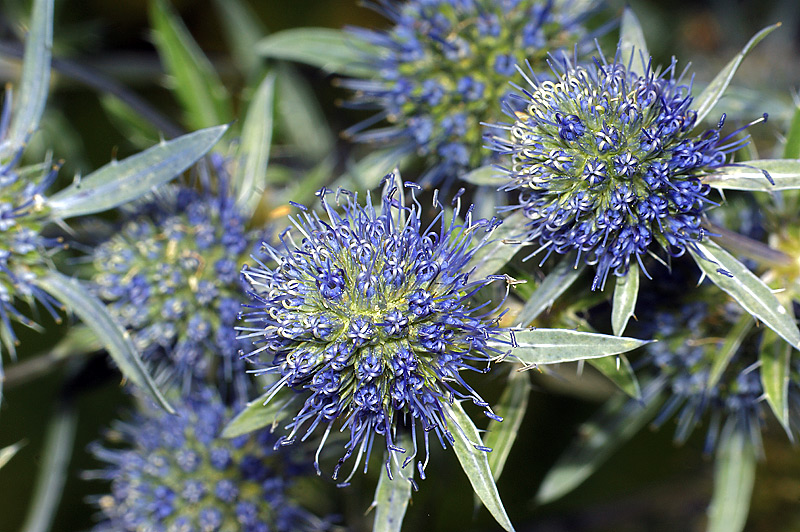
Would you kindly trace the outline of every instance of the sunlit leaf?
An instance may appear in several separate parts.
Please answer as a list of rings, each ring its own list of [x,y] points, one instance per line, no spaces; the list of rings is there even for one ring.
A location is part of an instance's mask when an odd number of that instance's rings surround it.
[[[126,378],[152,395],[155,400],[169,413],[176,413],[163,396],[145,367],[136,348],[127,331],[113,319],[106,309],[105,305],[78,281],[52,271],[37,279],[36,284],[68,307],[93,331]]]
[[[229,438],[240,436],[279,422],[289,415],[289,411],[284,407],[295,398],[295,394],[290,389],[283,387],[271,396],[269,392],[250,402],[226,425],[222,432],[222,437]]]
[[[385,471],[381,471],[377,487],[371,507],[375,509],[375,515],[372,532],[400,532],[405,514],[411,497],[412,484],[405,476],[401,468],[400,459],[396,453],[391,453],[390,464],[393,479],[389,478]],[[413,474],[413,467],[409,466]]]
[[[375,150],[351,166],[330,188],[336,191],[339,187],[351,190],[361,190],[372,189],[378,186],[384,177],[398,167],[402,168],[405,161],[409,156],[406,150],[402,148],[388,148],[381,150]]]
[[[471,274],[472,278],[484,278],[497,272],[515,256],[518,251],[524,247],[519,238],[525,232],[524,228],[527,220],[521,213],[516,212],[506,218],[500,226],[494,229],[489,242],[478,249],[470,261],[467,269],[475,268]]]
[[[294,28],[281,31],[265,38],[258,43],[255,51],[265,57],[299,62],[317,67],[327,72],[359,77],[369,77],[375,74],[373,69],[364,62],[365,52],[371,48],[370,44],[346,31],[326,28]]]
[[[461,430],[457,427],[452,427],[450,431],[455,439],[453,447],[463,470],[469,479],[474,491],[501,527],[509,532],[514,530],[500,497],[490,468],[486,451],[476,449],[474,444],[481,445],[480,434],[470,418],[459,403],[455,402],[452,406],[444,406],[449,418],[460,426]]]
[[[50,217],[56,219],[97,213],[113,208],[137,198],[175,177],[187,169],[211,149],[227,130],[227,126],[223,125],[194,132],[155,146],[141,153],[129,157],[121,161],[115,161],[108,164],[48,198],[47,204],[50,208]]]
[[[623,13],[620,30],[620,39],[619,43],[620,63],[624,65],[633,67],[634,71],[639,72],[642,67],[642,61],[647,62],[650,58],[642,28],[638,19],[630,7],[626,7]]]
[[[763,29],[753,36],[745,46],[717,75],[699,96],[695,98],[693,106],[697,113],[696,123],[700,123],[704,119],[717,103],[732,79],[736,71],[747,54],[764,38],[782,24],[778,23]]]
[[[16,443],[0,449],[0,468],[6,465],[16,454],[25,444],[22,442],[18,442]]]
[[[650,342],[627,337],[610,336],[601,334],[560,329],[548,329],[542,328],[514,332],[516,347],[511,347],[495,340],[489,343],[497,349],[510,351],[510,356],[505,360],[512,361],[517,360],[527,365],[536,365],[575,361],[618,354],[630,351]]]
[[[464,182],[479,186],[498,186],[503,183],[503,173],[496,167],[492,165],[486,165],[478,168],[462,176],[461,178]]]
[[[790,376],[790,366],[792,347],[780,339],[770,330],[765,330],[762,339],[759,360],[761,365],[760,370],[761,379],[767,401],[777,418],[788,431],[789,425],[789,405],[788,401]]]
[[[714,484],[713,495],[709,509],[707,532],[741,532],[744,528],[749,510],[751,496],[755,480],[756,464],[756,454],[746,432],[735,429],[731,419],[724,429],[715,457]]]
[[[702,181],[715,188],[733,190],[760,191],[770,192],[784,190],[800,189],[800,161],[791,159],[768,159],[766,160],[751,160],[736,166],[723,167],[715,173],[705,176]],[[775,184],[770,182],[763,171],[767,171]]]
[[[275,77],[271,73],[261,82],[255,96],[252,100],[244,120],[241,137],[241,143],[237,152],[237,165],[233,177],[233,188],[237,194],[236,204],[250,217],[254,211],[266,186],[266,177],[272,138],[273,122],[273,108],[275,85]]]
[[[692,254],[697,264],[706,276],[719,287],[734,298],[742,307],[777,333],[796,348],[800,345],[800,332],[788,311],[783,307],[767,285],[751,272],[740,262],[711,240],[696,244],[702,256],[692,249]]]
[[[620,336],[622,335],[630,318],[633,316],[638,295],[639,285],[639,266],[635,263],[631,264],[627,275],[616,278],[616,282],[613,299],[612,312],[612,328],[615,335]]]
[[[525,372],[517,371],[512,371],[508,378],[508,382],[498,402],[494,408],[495,413],[503,418],[502,422],[491,420],[484,438],[484,444],[493,450],[488,456],[489,465],[496,481],[500,477],[511,449],[515,441],[523,419],[527,410],[528,400],[531,388],[529,375]]]
[[[519,326],[529,326],[538,316],[552,305],[556,299],[566,291],[582,273],[585,267],[582,263],[575,267],[573,257],[565,256],[552,270],[533,293],[517,316],[516,320]]]

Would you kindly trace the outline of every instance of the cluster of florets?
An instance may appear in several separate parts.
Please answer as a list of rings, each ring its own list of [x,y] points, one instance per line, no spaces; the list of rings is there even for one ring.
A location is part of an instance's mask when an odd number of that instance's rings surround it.
[[[509,79],[515,72],[516,65],[527,61],[538,71],[545,71],[547,55],[562,50],[572,53],[580,44],[590,42],[582,22],[592,7],[584,2],[529,0],[413,0],[401,3],[390,0],[381,0],[381,11],[396,25],[389,31],[351,30],[372,44],[375,52],[364,60],[376,72],[373,78],[366,80],[343,80],[342,85],[355,91],[353,106],[371,109],[380,109],[380,113],[350,130],[358,141],[399,143],[425,157],[431,169],[425,180],[449,179],[489,161],[490,153],[483,149],[481,123],[501,119],[500,99],[509,92]],[[368,127],[383,120],[389,121],[389,127],[363,131]]]
[[[152,360],[164,377],[188,389],[194,381],[226,382],[236,378],[239,397],[243,398],[246,376],[238,351],[247,345],[237,340],[234,328],[243,300],[239,267],[266,236],[261,232],[249,230],[232,197],[225,192],[224,182],[219,182],[217,193],[207,192],[201,193],[187,187],[167,187],[160,192],[158,198],[142,205],[113,237],[95,248],[93,256],[96,273],[92,280],[100,297],[106,301],[109,310],[129,331],[145,359]]]
[[[108,465],[104,470],[88,473],[87,477],[111,481],[111,493],[95,500],[102,513],[102,520],[95,528],[95,532],[188,531],[291,532],[329,529],[327,523],[300,507],[289,495],[293,477],[303,469],[288,452],[273,450],[274,439],[266,429],[230,440],[218,436],[232,416],[215,393],[202,389],[176,405],[177,415],[171,415],[152,406],[107,433],[107,447],[95,443],[91,448],[96,457]]]
[[[510,98],[507,111],[516,121],[510,126],[498,126],[495,130],[509,130],[510,138],[492,137],[495,150],[512,155],[512,166],[507,170],[510,180],[505,189],[519,191],[519,207],[529,220],[527,237],[549,253],[577,253],[576,262],[582,260],[596,268],[593,290],[603,286],[610,272],[617,276],[626,275],[632,262],[659,246],[671,256],[679,256],[705,236],[701,223],[710,188],[701,181],[704,175],[726,163],[726,154],[740,147],[746,140],[727,141],[731,136],[720,139],[719,127],[692,136],[697,114],[692,108],[691,88],[674,76],[675,64],[660,74],[644,64],[639,71],[619,62],[596,62],[584,68],[564,62],[556,70],[561,72],[556,82],[529,80],[532,88]]]
[[[14,350],[11,321],[31,322],[13,307],[14,299],[22,299],[31,304],[38,301],[55,316],[58,303],[34,283],[35,279],[49,267],[49,258],[57,247],[61,245],[61,239],[44,237],[41,233],[48,210],[43,194],[56,177],[57,169],[45,164],[22,168],[18,167],[23,150],[8,146],[7,127],[10,119],[11,103],[10,91],[7,91],[0,122],[3,126],[0,136],[0,240],[0,319],[2,323],[2,337],[6,349]]]
[[[411,429],[414,449],[405,463],[412,462],[417,453],[417,428],[421,426],[426,458],[416,465],[423,479],[430,434],[435,434],[443,446],[454,441],[451,431],[461,429],[448,413],[448,403],[465,398],[484,408],[487,415],[496,418],[487,404],[459,374],[473,363],[487,364],[496,352],[488,343],[500,330],[487,304],[472,308],[467,300],[495,278],[471,279],[469,261],[499,222],[494,220],[473,220],[470,208],[458,222],[458,206],[448,224],[438,204],[441,230],[422,230],[420,206],[407,207],[402,198],[417,186],[407,183],[405,193],[388,177],[379,212],[375,210],[368,194],[363,207],[355,194],[340,189],[335,202],[344,204],[342,215],[329,203],[329,190],[318,192],[327,221],[307,211],[293,221],[302,240],[296,242],[289,230],[281,236],[281,247],[264,246],[274,266],[245,267],[243,274],[250,285],[252,301],[243,317],[242,335],[253,340],[257,348],[249,355],[267,367],[263,371],[277,374],[276,393],[283,387],[306,393],[306,398],[287,428],[282,444],[306,438],[319,426],[327,426],[320,449],[336,420],[351,436],[334,471],[334,479],[345,460],[356,454],[353,473],[366,455],[366,469],[374,438],[384,439],[390,452],[405,453],[398,440],[404,424]]]

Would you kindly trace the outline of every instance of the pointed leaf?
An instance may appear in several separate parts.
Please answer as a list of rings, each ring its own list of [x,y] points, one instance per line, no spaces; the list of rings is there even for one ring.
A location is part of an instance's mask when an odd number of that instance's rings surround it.
[[[476,251],[470,261],[467,269],[475,268],[470,275],[474,279],[484,278],[497,272],[515,256],[518,251],[524,247],[519,238],[525,231],[524,227],[528,220],[521,213],[517,212],[505,219],[499,227],[495,228],[491,235],[491,240]]]
[[[366,53],[372,47],[369,43],[345,31],[326,28],[295,28],[281,31],[265,38],[258,43],[255,51],[265,57],[299,62],[320,68],[327,72],[359,77],[371,77],[377,73],[365,61]]]
[[[266,177],[272,138],[273,122],[273,109],[275,82],[275,75],[269,74],[261,83],[251,103],[244,120],[241,137],[241,143],[237,152],[237,166],[233,178],[233,189],[238,195],[236,201],[244,213],[252,216],[266,187]]]
[[[185,120],[191,129],[201,129],[229,122],[233,119],[232,107],[228,93],[211,64],[180,19],[165,0],[151,0],[150,16],[155,44],[166,71],[173,79],[173,89],[184,109]]]
[[[700,124],[703,120],[718,102],[744,58],[758,43],[770,33],[779,27],[782,24],[778,23],[763,29],[753,36],[745,46],[719,73],[698,97],[694,101],[694,107],[697,113],[696,123]]]
[[[227,130],[227,126],[223,125],[194,132],[155,146],[141,153],[129,157],[119,162],[115,161],[104,166],[70,186],[53,195],[46,201],[50,209],[50,217],[54,219],[97,213],[113,208],[139,197],[156,187],[172,179],[187,169],[211,149]]]
[[[234,438],[279,422],[289,415],[289,411],[284,407],[295,398],[295,394],[288,388],[282,387],[276,392],[268,392],[247,404],[224,428],[221,435],[225,438]]]
[[[16,454],[24,445],[24,443],[20,441],[12,445],[0,449],[0,468],[6,465]]]
[[[517,317],[518,326],[528,326],[544,311],[550,307],[558,297],[566,291],[582,273],[585,267],[582,263],[574,268],[574,258],[566,255],[545,278],[528,300]]]
[[[391,453],[389,462],[392,472],[391,480],[384,470],[379,476],[379,480],[371,507],[375,509],[375,515],[372,532],[400,532],[405,514],[411,497],[412,484],[403,473],[396,453]]]
[[[786,137],[786,141],[784,146],[783,157],[786,159],[800,159],[800,105],[795,105],[789,129]]]
[[[749,314],[744,314],[739,319],[735,325],[728,334],[723,344],[714,360],[708,376],[707,389],[714,389],[722,376],[730,361],[738,350],[747,335],[754,325],[754,321]]]
[[[266,34],[266,30],[260,22],[258,16],[246,4],[239,0],[215,0],[214,4],[220,15],[220,19],[226,39],[232,52],[232,56],[242,71],[251,75],[255,73],[261,64],[259,57],[253,52],[257,44]]]
[[[277,66],[277,115],[283,130],[292,142],[291,148],[298,151],[313,161],[321,160],[333,151],[336,141],[323,111],[308,83],[302,76],[298,75],[295,69],[286,64],[282,64]]]
[[[510,531],[514,530],[499,495],[488,461],[487,452],[475,448],[473,444],[480,444],[481,440],[477,429],[470,418],[459,403],[455,402],[452,406],[444,406],[447,416],[460,426],[461,430],[456,427],[451,427],[450,431],[455,439],[453,447],[458,459],[474,490],[485,506],[496,520],[505,530]]]
[[[760,371],[762,383],[767,401],[775,415],[784,427],[789,431],[789,405],[788,400],[790,376],[790,364],[792,347],[780,339],[770,330],[764,330],[760,352]]]
[[[340,187],[350,190],[362,190],[375,188],[387,174],[391,173],[395,168],[402,167],[408,157],[407,151],[403,148],[389,148],[374,151],[357,162],[330,187],[335,190]]]
[[[161,133],[156,126],[137,112],[125,102],[112,94],[101,94],[100,102],[106,115],[115,127],[123,134],[125,138],[139,149],[144,149],[153,145],[161,140]]]
[[[707,532],[741,532],[744,528],[749,510],[751,496],[755,480],[756,464],[756,454],[747,434],[734,428],[732,422],[723,429],[723,435],[715,458],[714,487],[713,495],[709,509]]]
[[[777,333],[796,348],[800,345],[800,332],[788,311],[783,307],[767,285],[751,272],[741,263],[711,240],[695,244],[702,255],[692,249],[693,258],[705,275],[720,288],[731,296],[745,309]]]
[[[631,439],[646,424],[654,417],[661,404],[657,396],[657,387],[648,388],[649,399],[643,403],[619,393],[605,403],[600,410],[578,428],[578,433],[545,477],[536,496],[536,503],[541,504],[550,503],[562,497],[576,488],[586,480],[622,446]]]
[[[615,335],[620,336],[622,335],[630,318],[633,316],[638,295],[639,285],[639,268],[637,264],[631,264],[627,275],[616,278],[616,282],[613,299],[612,314],[612,328]]]
[[[29,137],[38,127],[46,103],[49,87],[52,46],[53,14],[53,0],[34,0],[30,30],[27,36],[23,61],[21,81],[17,93],[8,134],[8,144],[4,145],[0,156],[4,159],[9,155],[15,153],[25,145]]]
[[[495,480],[499,479],[511,449],[515,441],[521,424],[527,410],[529,395],[531,388],[529,375],[522,371],[512,371],[509,376],[507,385],[494,409],[496,414],[503,418],[502,422],[491,420],[484,439],[484,444],[493,450],[488,455],[488,461]]]
[[[77,412],[72,405],[60,403],[60,408],[49,424],[42,453],[43,461],[36,480],[34,494],[30,504],[25,522],[21,529],[22,532],[48,532],[53,524],[68,473],[68,468],[73,449],[77,424]]]
[[[126,378],[152,395],[158,404],[172,415],[175,411],[162,395],[143,363],[136,348],[127,331],[113,319],[102,302],[97,298],[80,282],[52,270],[46,275],[36,280],[37,285],[68,307],[78,316],[85,325],[92,329]]]
[[[720,189],[773,192],[772,191],[800,189],[800,161],[791,159],[769,159],[748,161],[738,166],[729,166],[721,168],[717,172],[704,177],[703,181],[712,187]],[[771,183],[762,170],[767,171],[775,183]]]
[[[628,359],[625,355],[621,355],[614,357],[604,357],[591,359],[587,362],[610,380],[631,397],[637,399],[641,399],[641,391],[637,377]]]
[[[502,178],[503,172],[493,165],[486,165],[471,171],[465,175],[461,176],[461,180],[477,186],[500,186],[504,181]]]
[[[641,72],[638,69],[643,67],[642,61],[647,62],[650,58],[642,28],[638,19],[630,7],[626,7],[623,13],[620,31],[619,51],[621,64],[632,67],[632,71]]]
[[[512,361],[517,360],[527,365],[534,365],[576,361],[584,359],[595,358],[618,354],[635,349],[650,342],[633,338],[610,336],[601,334],[559,329],[546,329],[542,328],[513,332],[515,342],[510,350],[510,356],[505,360]],[[500,350],[508,350],[508,345],[493,341],[489,344]]]

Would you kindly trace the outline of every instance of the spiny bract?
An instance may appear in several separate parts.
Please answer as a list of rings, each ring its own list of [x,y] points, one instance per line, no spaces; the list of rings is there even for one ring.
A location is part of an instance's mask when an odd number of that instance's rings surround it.
[[[451,431],[461,429],[448,412],[451,401],[465,398],[484,408],[488,417],[497,418],[486,403],[459,374],[473,362],[487,364],[496,351],[488,342],[500,330],[487,303],[471,308],[468,300],[495,277],[471,279],[469,261],[498,224],[497,220],[473,220],[470,207],[463,222],[458,221],[458,206],[448,224],[441,204],[434,223],[440,222],[440,229],[422,230],[421,209],[415,198],[410,208],[403,202],[403,191],[391,176],[386,179],[380,211],[376,212],[368,194],[365,206],[359,205],[357,195],[341,189],[335,196],[345,212],[341,215],[329,202],[329,190],[318,192],[328,222],[307,211],[293,222],[303,240],[296,242],[288,230],[281,236],[281,247],[264,246],[275,266],[244,267],[243,273],[251,288],[251,310],[244,313],[242,336],[251,338],[257,347],[250,355],[253,360],[260,356],[267,372],[278,374],[273,393],[284,387],[307,392],[306,399],[289,425],[284,444],[306,438],[320,425],[327,425],[320,450],[337,420],[351,434],[334,472],[335,479],[343,462],[355,454],[354,472],[365,455],[368,462],[374,438],[386,439],[387,465],[392,452],[406,453],[399,441],[404,425],[410,426],[414,449],[406,458],[407,465],[417,454],[417,428],[421,425],[426,457],[416,464],[422,478],[428,459],[429,434],[436,434],[443,446],[454,441]],[[405,183],[413,197],[415,185]]]

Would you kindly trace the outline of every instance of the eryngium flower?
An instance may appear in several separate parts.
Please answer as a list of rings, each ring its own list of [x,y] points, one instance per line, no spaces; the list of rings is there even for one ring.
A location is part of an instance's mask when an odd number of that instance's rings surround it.
[[[651,68],[649,63],[637,69],[625,64],[597,60],[586,68],[565,62],[554,67],[559,76],[556,82],[529,79],[530,89],[506,101],[507,113],[516,119],[513,125],[495,127],[510,132],[510,138],[492,136],[491,141],[497,151],[512,156],[505,190],[519,190],[519,207],[529,220],[527,239],[540,245],[539,251],[562,254],[577,252],[577,260],[596,267],[593,289],[603,286],[609,273],[623,277],[634,260],[642,264],[642,255],[660,247],[671,256],[679,256],[705,236],[701,223],[709,189],[700,178],[726,163],[726,156],[748,140],[731,140],[739,131],[720,139],[724,115],[718,127],[693,135],[697,114],[692,108],[691,87],[675,77],[675,62],[661,74]]]
[[[20,313],[14,306],[14,299],[25,300],[30,306],[39,301],[55,318],[59,303],[35,284],[35,279],[50,267],[49,257],[61,246],[62,239],[45,237],[42,232],[48,210],[43,193],[57,176],[57,169],[48,164],[18,167],[24,147],[0,159],[0,262],[0,337],[6,349],[13,353],[15,337],[11,325],[12,320],[31,325],[31,321]],[[7,90],[0,121],[0,153],[8,154],[8,128],[11,110],[11,91]]]
[[[302,508],[292,500],[289,490],[293,482],[292,476],[303,470],[300,463],[288,452],[273,449],[274,437],[265,429],[233,440],[221,438],[219,433],[232,416],[215,393],[203,390],[175,405],[178,415],[170,415],[152,405],[125,423],[118,423],[107,434],[108,448],[96,443],[90,447],[95,457],[107,464],[106,469],[87,473],[87,477],[111,481],[110,494],[98,497],[96,502],[102,513],[102,521],[94,528],[96,532],[186,531],[289,532],[328,529],[327,524]]]
[[[515,66],[528,61],[537,72],[549,70],[546,63],[548,53],[555,54],[562,49],[570,53],[592,43],[582,23],[597,1],[547,0],[411,0],[404,2],[381,0],[379,10],[396,25],[388,31],[351,30],[374,46],[365,61],[376,73],[369,79],[344,79],[340,84],[355,91],[353,107],[379,110],[378,114],[346,131],[358,141],[399,144],[423,156],[430,169],[424,181],[436,182],[454,177],[488,162],[492,156],[483,146],[481,123],[502,119],[499,101],[510,90],[509,79],[515,72]],[[365,130],[384,119],[389,123],[388,127]]]
[[[485,409],[486,415],[496,419],[489,406],[459,374],[474,362],[487,364],[495,352],[486,342],[500,331],[486,304],[472,308],[467,300],[495,278],[470,279],[469,261],[498,224],[497,220],[473,220],[469,208],[462,223],[457,220],[458,206],[449,225],[440,211],[441,230],[423,229],[419,203],[407,208],[392,177],[388,177],[379,212],[374,209],[368,193],[365,206],[359,205],[357,195],[341,189],[336,195],[336,203],[343,202],[343,214],[328,202],[328,189],[318,192],[327,221],[307,211],[292,221],[303,239],[296,242],[289,231],[281,236],[282,247],[264,246],[274,265],[245,266],[243,273],[251,288],[252,310],[244,313],[243,337],[251,338],[257,346],[250,357],[258,355],[267,366],[264,371],[276,374],[275,394],[283,387],[307,392],[307,398],[286,428],[290,433],[280,441],[286,444],[308,437],[319,425],[326,426],[320,450],[336,420],[351,435],[332,477],[336,478],[343,463],[356,452],[354,472],[365,454],[368,463],[374,438],[384,439],[389,452],[405,453],[398,443],[400,425],[410,425],[414,448],[406,463],[417,455],[417,427],[422,427],[426,459],[416,464],[423,479],[428,457],[429,434],[435,434],[443,446],[454,441],[451,431],[461,429],[447,413],[447,405],[455,399],[469,399]]]
[[[92,279],[100,297],[106,301],[109,310],[129,331],[145,359],[153,361],[165,378],[188,390],[194,382],[228,382],[234,379],[238,397],[244,399],[247,379],[238,353],[249,343],[239,341],[233,328],[244,300],[239,268],[265,237],[264,232],[248,230],[234,200],[225,190],[226,180],[221,180],[215,192],[198,192],[190,188],[164,187],[155,200],[142,204],[117,233],[94,250],[93,257],[96,272]]]

